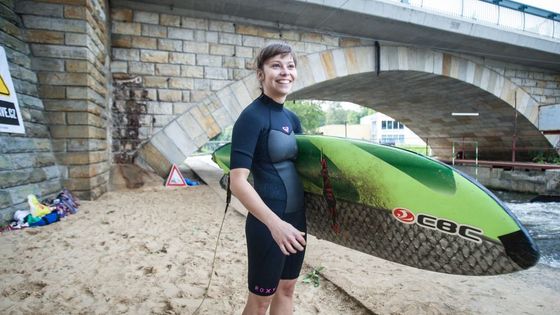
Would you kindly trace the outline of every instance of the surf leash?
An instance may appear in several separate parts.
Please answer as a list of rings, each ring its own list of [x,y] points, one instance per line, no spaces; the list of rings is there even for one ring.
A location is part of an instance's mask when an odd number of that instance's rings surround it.
[[[231,195],[232,195],[230,187],[230,179],[228,175],[227,179],[226,198],[226,204],[223,216],[216,241],[213,256],[210,275],[208,283],[205,289],[204,295],[202,300],[199,305],[193,313],[193,315],[197,315],[201,307],[208,296],[209,289],[210,287],[214,272],[218,246],[221,234],[225,220],[226,216],[231,200]]]
[[[321,173],[323,181],[323,196],[326,202],[329,213],[332,219],[332,223],[331,227],[335,234],[340,234],[340,226],[337,221],[336,199],[335,198],[333,189],[329,179],[327,160],[324,156],[321,150]]]

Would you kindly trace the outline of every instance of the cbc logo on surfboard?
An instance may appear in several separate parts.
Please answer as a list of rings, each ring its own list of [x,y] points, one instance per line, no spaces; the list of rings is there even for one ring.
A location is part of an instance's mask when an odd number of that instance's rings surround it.
[[[449,220],[420,213],[416,215],[408,209],[404,208],[395,208],[392,212],[393,217],[400,222],[409,225],[415,224],[421,227],[442,232],[447,234],[456,235],[468,241],[478,243],[482,243],[483,230],[471,226],[459,224]]]
[[[393,215],[395,218],[403,223],[408,224],[414,224],[415,222],[415,217],[413,213],[409,210],[404,208],[397,208],[393,209]]]

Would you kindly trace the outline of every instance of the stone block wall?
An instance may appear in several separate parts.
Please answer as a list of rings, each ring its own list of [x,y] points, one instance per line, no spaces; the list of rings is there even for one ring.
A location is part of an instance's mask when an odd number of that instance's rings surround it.
[[[490,189],[510,191],[535,194],[546,196],[551,196],[560,197],[560,170],[548,170],[544,171],[538,170],[506,170],[499,168],[479,167],[478,170],[472,166],[456,166],[456,168],[477,179],[482,184]]]
[[[137,148],[174,119],[188,111],[194,119],[192,130],[203,129],[210,138],[220,133],[221,125],[210,115],[212,103],[198,104],[210,94],[254,72],[253,65],[254,59],[260,48],[270,41],[285,41],[291,44],[300,56],[337,47],[372,45],[373,41],[302,31],[276,29],[256,20],[254,24],[236,21],[234,17],[229,20],[207,14],[201,18],[190,12],[171,11],[168,7],[151,5],[144,7],[137,2],[134,7],[128,7],[123,4],[111,8],[112,36],[111,70],[113,77],[113,102],[112,106],[113,126],[113,161],[119,163],[133,163]]]
[[[483,64],[511,80],[512,82],[521,87],[535,99],[539,104],[544,105],[556,104],[560,103],[560,75],[556,72],[542,69],[507,63],[499,62],[491,59],[474,57],[470,55],[460,54],[463,58],[475,61],[476,63]]]
[[[62,190],[60,170],[57,165],[44,111],[44,104],[39,96],[38,77],[34,71],[30,48],[26,41],[26,34],[22,28],[23,22],[20,16],[14,12],[15,0],[0,0],[0,45],[5,49],[12,77],[25,127],[26,134],[0,133],[0,225],[4,225],[11,220],[15,211],[28,209],[27,200],[27,194],[34,194],[42,198],[51,196]]]
[[[109,117],[107,109],[107,49],[108,37],[106,9],[104,0],[34,0],[32,1],[16,1],[15,12],[21,17],[25,38],[30,47],[31,69],[36,73],[38,86],[37,91],[44,104],[44,114],[52,139],[52,147],[64,179],[63,185],[83,198],[95,198],[106,191],[109,174],[109,154],[107,140],[107,121]]]
[[[522,87],[530,94],[542,105],[556,104],[560,104],[560,74],[545,72],[539,69],[506,69],[504,75],[509,78],[515,83]]]

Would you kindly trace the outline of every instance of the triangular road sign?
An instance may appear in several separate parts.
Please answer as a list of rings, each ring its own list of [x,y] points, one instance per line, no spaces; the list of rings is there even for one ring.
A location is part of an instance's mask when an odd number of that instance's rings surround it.
[[[4,80],[3,79],[1,73],[0,76],[0,94],[2,94],[8,96],[10,95],[10,92]]]
[[[165,186],[168,187],[177,187],[186,186],[185,180],[177,166],[174,163],[173,165],[168,176]]]

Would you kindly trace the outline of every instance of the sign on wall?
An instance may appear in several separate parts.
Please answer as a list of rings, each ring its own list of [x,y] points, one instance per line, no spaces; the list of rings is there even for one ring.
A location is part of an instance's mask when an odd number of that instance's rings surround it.
[[[19,107],[17,97],[10,74],[6,54],[4,48],[0,45],[0,132],[15,133],[25,133],[23,121]]]

